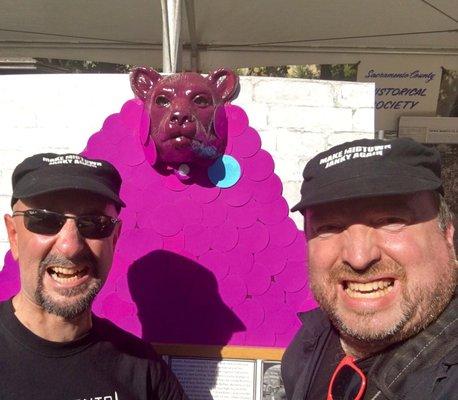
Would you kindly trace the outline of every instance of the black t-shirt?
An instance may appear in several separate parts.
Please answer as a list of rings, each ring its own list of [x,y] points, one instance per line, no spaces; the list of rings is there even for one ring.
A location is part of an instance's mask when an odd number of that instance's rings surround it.
[[[326,399],[328,388],[333,374],[337,366],[345,356],[345,354],[342,348],[338,334],[334,329],[331,329],[330,335],[327,339],[325,347],[314,373],[310,390],[307,396],[307,399]],[[370,357],[356,361],[356,365],[362,370],[367,377],[370,369],[375,360],[375,357]],[[348,384],[350,386],[358,383],[349,381]]]
[[[85,399],[102,400],[180,400],[187,399],[178,381],[163,360],[157,355],[149,344],[122,330],[106,320],[93,316],[93,327],[85,336],[74,341],[63,343],[50,342],[37,336],[20,323],[14,314],[13,304],[9,301],[0,304],[0,400],[7,400],[81,400]]]

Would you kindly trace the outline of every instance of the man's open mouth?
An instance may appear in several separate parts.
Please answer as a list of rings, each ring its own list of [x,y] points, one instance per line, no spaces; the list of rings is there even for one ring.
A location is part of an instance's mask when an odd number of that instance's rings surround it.
[[[69,283],[75,281],[80,278],[84,276],[88,273],[88,267],[83,267],[69,268],[54,266],[56,267],[50,267],[46,269],[51,278],[60,283]]]
[[[376,298],[381,297],[389,293],[393,289],[394,283],[394,279],[389,279],[387,278],[364,283],[359,282],[345,281],[343,282],[343,286],[345,291],[349,297],[354,298]]]

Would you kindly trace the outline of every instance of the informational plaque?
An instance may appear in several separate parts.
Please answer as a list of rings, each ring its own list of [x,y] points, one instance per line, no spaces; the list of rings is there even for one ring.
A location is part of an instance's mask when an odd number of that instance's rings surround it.
[[[256,361],[199,359],[189,359],[171,358],[171,368],[181,383],[185,391],[191,400],[253,400],[255,397],[255,377]]]
[[[203,346],[171,345],[155,344],[155,348],[164,357],[182,385],[190,400],[287,400],[282,379],[280,362],[284,349],[276,348],[225,346]]]

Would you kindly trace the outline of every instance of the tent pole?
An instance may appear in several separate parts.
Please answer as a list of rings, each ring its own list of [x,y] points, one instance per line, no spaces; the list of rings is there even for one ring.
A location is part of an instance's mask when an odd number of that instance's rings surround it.
[[[187,19],[191,50],[191,70],[194,72],[199,72],[199,52],[197,44],[196,24],[195,11],[195,7],[194,0],[184,0],[185,2]]]
[[[161,0],[163,28],[163,73],[177,73],[178,65],[181,64],[181,51],[179,51],[180,43],[181,19],[181,0]]]

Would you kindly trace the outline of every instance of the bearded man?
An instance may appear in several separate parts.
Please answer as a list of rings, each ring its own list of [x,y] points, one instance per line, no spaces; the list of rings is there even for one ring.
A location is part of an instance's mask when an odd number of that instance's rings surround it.
[[[282,372],[288,400],[321,399],[404,399],[458,399],[458,337],[456,287],[457,279],[457,264],[453,240],[454,233],[453,216],[443,197],[440,158],[437,151],[408,139],[397,139],[389,141],[363,139],[338,145],[314,157],[304,168],[301,201],[292,209],[303,214],[308,247],[309,282],[320,308],[299,316],[304,324],[285,353],[282,362]]]
[[[0,398],[5,400],[26,399],[70,400],[85,399],[122,400],[126,399],[179,400],[187,398],[177,380],[167,366],[148,344],[118,328],[108,321],[98,318],[90,312],[92,302],[108,277],[121,224],[118,214],[124,203],[119,196],[121,181],[118,171],[108,162],[101,160],[92,160],[79,155],[46,153],[26,158],[13,172],[12,214],[4,216],[13,258],[19,262],[21,289],[12,299],[0,304]]]

